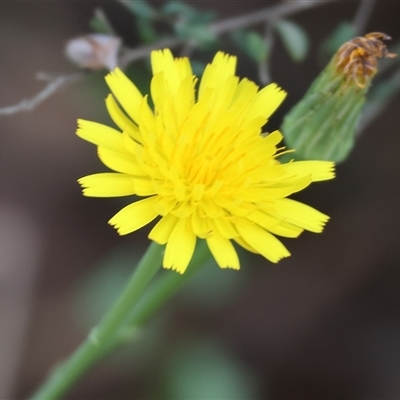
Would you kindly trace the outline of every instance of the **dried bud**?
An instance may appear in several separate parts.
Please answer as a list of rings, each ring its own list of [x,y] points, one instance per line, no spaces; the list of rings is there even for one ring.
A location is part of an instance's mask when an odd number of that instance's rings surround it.
[[[98,70],[104,68],[111,70],[117,66],[117,57],[121,44],[120,38],[104,34],[90,34],[70,40],[66,45],[65,52],[68,59],[82,68],[87,68],[93,70]]]
[[[363,106],[365,102],[365,97],[373,77],[377,71],[377,58],[387,57],[392,58],[395,54],[389,53],[384,42],[391,38],[387,35],[382,33],[374,32],[361,37],[357,37],[342,45],[322,72],[314,81],[305,95],[286,116],[282,126],[282,130],[288,148],[295,149],[295,157],[303,159],[323,159],[338,162],[345,160],[354,145],[354,138]]]
[[[377,71],[377,58],[385,57],[390,58],[396,57],[395,53],[389,53],[384,42],[392,38],[384,33],[375,32],[367,34],[363,37],[357,37],[350,41],[345,43],[340,47],[335,56],[336,67],[338,72],[346,76],[347,82],[353,81],[358,87],[364,87],[368,85]]]

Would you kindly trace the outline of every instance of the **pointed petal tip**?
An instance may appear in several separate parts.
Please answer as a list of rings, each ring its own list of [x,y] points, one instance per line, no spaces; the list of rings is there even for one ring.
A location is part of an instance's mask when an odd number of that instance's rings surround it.
[[[114,228],[117,231],[118,235],[123,236],[128,234],[132,232],[130,231],[125,231],[121,225],[120,227],[117,223],[113,223],[110,221],[112,220],[108,221],[108,224]]]
[[[186,268],[181,268],[173,264],[167,264],[163,263],[163,268],[166,269],[171,270],[180,274],[181,275],[185,272]]]
[[[240,266],[234,265],[223,265],[225,266],[220,266],[221,269],[229,269],[233,270],[238,271],[240,270]]]
[[[281,254],[274,259],[270,259],[271,262],[275,264],[279,263],[280,261],[291,256],[291,254],[288,250],[286,253],[282,254]]]

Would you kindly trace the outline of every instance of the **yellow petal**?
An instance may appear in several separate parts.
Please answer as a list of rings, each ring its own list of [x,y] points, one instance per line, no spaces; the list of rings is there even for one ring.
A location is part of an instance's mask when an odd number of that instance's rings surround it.
[[[180,81],[182,81],[186,78],[188,77],[193,78],[193,74],[191,66],[190,61],[187,57],[182,57],[180,58],[176,58],[175,61],[175,65]]]
[[[255,97],[253,103],[250,108],[247,115],[248,121],[258,116],[262,116],[263,118],[268,119],[272,114],[279,106],[282,102],[286,96],[286,92],[273,83],[268,85],[259,91]]]
[[[283,137],[282,133],[278,130],[275,130],[264,137],[263,142],[264,140],[264,143],[270,146],[275,146],[282,141]]]
[[[76,134],[81,138],[87,141],[96,145],[104,147],[115,151],[122,152],[122,153],[126,151],[123,143],[123,139],[122,134],[118,131],[112,128],[102,124],[94,122],[81,119],[78,119],[78,128]]]
[[[78,181],[83,188],[83,195],[90,197],[117,197],[131,195],[135,194],[134,185],[134,181],[131,176],[118,173],[98,173],[80,178]]]
[[[257,93],[258,88],[256,84],[248,79],[244,78],[239,83],[236,88],[235,94],[234,95],[232,107],[241,113],[245,111],[244,108],[248,107],[250,103],[254,98]],[[245,117],[246,115],[241,116]]]
[[[178,218],[170,214],[162,218],[158,222],[149,233],[148,238],[162,245],[167,243],[169,239],[171,234],[179,220]]]
[[[196,242],[196,236],[194,235],[187,219],[180,219],[171,234],[167,243],[163,263],[164,268],[175,270],[179,273],[184,273],[194,253]]]
[[[192,75],[189,59],[185,57],[184,58],[174,59],[172,54],[169,49],[165,49],[161,50],[156,50],[151,53],[151,60],[153,75],[163,72],[163,76],[168,86],[169,91],[174,95],[177,91],[182,81],[187,77]]]
[[[255,254],[259,254],[259,252],[249,245],[242,237],[239,236],[233,239],[233,240],[246,250]]]
[[[297,238],[303,231],[303,229],[297,226],[291,224],[285,221],[283,221],[277,225],[274,226],[267,229],[270,232],[276,235],[278,235],[284,237],[293,238]]]
[[[168,198],[160,196],[158,196],[157,203],[156,201],[155,207],[159,214],[160,215],[166,215],[172,211],[176,206],[178,201],[174,198]]]
[[[208,64],[205,69],[202,76],[199,87],[198,98],[204,100],[203,98],[206,94],[208,90],[217,87],[221,87],[228,77],[234,76],[236,68],[236,57],[228,55],[222,52],[218,52],[215,56],[211,64]]]
[[[238,233],[229,219],[229,218],[221,216],[220,218],[213,219],[213,223],[215,226],[218,234],[227,239],[231,239],[237,237]]]
[[[285,221],[312,232],[318,233],[322,232],[325,223],[329,220],[328,216],[307,205],[294,200],[284,198],[286,199],[279,199],[276,203],[275,208],[275,212],[279,215],[285,219]]]
[[[199,211],[200,210],[196,209],[191,216],[191,222],[193,231],[196,236],[203,239],[213,234],[213,229],[209,218],[201,216]]]
[[[175,100],[177,105],[176,109],[178,126],[181,126],[185,120],[189,117],[190,110],[191,110],[194,104],[195,99],[194,98],[194,88],[193,79],[190,75],[182,80],[177,91]]]
[[[260,185],[260,187],[255,186],[250,188],[242,194],[241,199],[244,201],[255,202],[262,198],[266,198],[273,199],[282,198],[288,196],[301,190],[308,186],[311,182],[311,176],[305,176],[300,178],[284,181],[278,183],[274,186]]]
[[[106,106],[109,114],[112,119],[117,126],[123,131],[129,132],[129,135],[133,138],[138,142],[140,142],[140,136],[138,128],[136,124],[129,118],[127,116],[121,109],[112,94],[109,94],[106,99]]]
[[[140,129],[141,133],[141,139],[143,143],[147,143],[152,146],[151,140],[154,140],[156,127],[154,114],[149,105],[147,99],[147,94],[142,100],[139,106],[139,109],[141,117]]]
[[[174,62],[174,59],[172,53],[170,49],[166,48],[166,49],[159,50],[155,50],[151,52],[151,63],[153,76],[160,72],[166,70],[167,63],[170,69]]]
[[[298,237],[302,232],[304,230],[283,220],[283,218],[277,218],[273,216],[266,212],[260,210],[256,210],[248,214],[247,217],[249,220],[255,223],[264,229],[274,234],[285,237],[289,237],[293,238]]]
[[[156,191],[152,180],[147,177],[138,177],[135,181],[135,190],[137,195],[140,196],[148,196],[156,194]]]
[[[266,213],[260,210],[255,210],[250,212],[249,212],[246,218],[255,223],[256,223],[263,228],[269,230],[273,227],[276,226],[281,223],[283,219],[281,218],[277,218]]]
[[[246,221],[240,221],[236,226],[237,230],[245,241],[262,255],[269,260],[274,263],[278,262],[282,258],[290,256],[289,252],[283,244],[273,235],[257,225]]]
[[[306,175],[310,175],[313,182],[314,181],[322,181],[332,179],[336,176],[334,170],[335,166],[333,162],[325,161],[296,161],[284,165],[285,168],[288,174],[297,175],[297,176]]]
[[[132,175],[133,176],[141,176],[144,174],[137,164],[134,160],[132,154],[126,153],[124,154],[113,151],[103,147],[98,147],[98,155],[101,161],[109,168],[115,171]]]
[[[163,110],[163,106],[166,95],[164,75],[163,71],[156,73],[151,80],[150,89],[151,96],[155,109],[157,112],[161,112]]]
[[[128,77],[117,67],[105,77],[107,84],[116,98],[130,118],[138,124],[140,118],[139,109],[143,96],[138,89]]]
[[[233,97],[237,87],[239,81],[238,77],[234,76],[229,76],[225,81],[223,86],[219,90],[211,111],[213,115],[218,115],[217,124],[221,119],[222,113],[226,111],[232,102]],[[222,132],[221,126],[216,126],[210,129],[214,129],[217,131]]]
[[[206,239],[208,246],[218,265],[222,268],[230,268],[238,270],[240,268],[240,264],[238,256],[236,251],[230,240],[224,238],[220,235],[218,233],[214,233],[212,236]]]
[[[235,74],[237,59],[236,57],[219,51],[220,52],[217,52],[211,64],[217,67],[217,77],[220,78],[224,78]]]
[[[125,207],[121,210],[109,220],[109,224],[113,226],[117,230],[120,235],[124,235],[132,232],[137,230],[146,225],[156,218],[158,215],[154,207],[157,198],[158,197],[154,196],[143,200],[137,201]]]

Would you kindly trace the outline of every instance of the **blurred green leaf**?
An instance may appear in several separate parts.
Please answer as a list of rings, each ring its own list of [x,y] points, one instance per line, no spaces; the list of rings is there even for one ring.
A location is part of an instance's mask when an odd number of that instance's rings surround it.
[[[172,1],[167,3],[162,9],[163,13],[168,16],[174,16],[179,17],[180,22],[184,22],[197,25],[206,25],[214,21],[216,17],[216,13],[213,11],[206,11],[198,10],[182,2],[178,1]]]
[[[251,59],[258,63],[265,61],[268,58],[269,52],[268,44],[261,35],[254,31],[249,31],[237,30],[230,35],[232,39],[240,49],[246,53]]]
[[[391,99],[399,92],[400,88],[400,69],[397,69],[392,75],[391,77],[373,86],[370,94],[367,98],[366,104],[362,114],[361,120],[359,125],[357,134],[361,133],[367,126],[384,112],[390,103]]]
[[[217,14],[213,11],[204,11],[206,12],[196,13],[194,16],[192,20],[195,23],[206,25],[212,22],[216,19]]]
[[[245,52],[247,51],[247,47],[246,45],[247,41],[246,39],[247,31],[245,31],[242,29],[237,29],[239,30],[232,31],[230,34],[232,40],[241,50]]]
[[[309,42],[308,37],[305,30],[297,24],[290,21],[284,20],[280,20],[275,26],[280,36],[287,51],[294,61],[301,62],[306,56],[308,52],[309,46]]]
[[[111,25],[102,9],[97,8],[99,9],[96,9],[93,16],[90,20],[89,22],[89,26],[97,33],[110,34],[114,34],[114,30],[112,29]]]
[[[398,91],[399,87],[399,83],[395,84],[392,80],[388,79],[374,86],[369,97],[368,96],[369,101],[373,102],[378,101],[378,102],[385,101],[391,97]]]
[[[155,17],[156,11],[150,6],[146,0],[116,0],[123,5],[132,13],[137,17],[139,18],[143,18],[150,19]]]
[[[200,45],[206,45],[215,41],[216,37],[214,33],[204,25],[196,24],[190,24],[185,23],[181,24],[177,24],[175,27],[175,31],[180,38],[186,40],[192,40],[196,42]]]
[[[197,76],[201,76],[203,74],[206,64],[203,62],[196,60],[191,60],[191,65],[193,73],[193,74]]]
[[[216,38],[214,33],[208,28],[208,24],[215,19],[215,13],[208,11],[204,12],[196,9],[183,2],[177,1],[173,1],[166,3],[162,9],[162,13],[167,16],[173,16],[177,19],[174,24],[175,33],[182,39],[187,40],[192,40],[201,45],[206,45],[214,42]]]
[[[194,17],[199,11],[185,3],[180,1],[171,1],[167,3],[162,7],[161,11],[163,14],[170,15],[180,15],[190,19]]]
[[[227,269],[221,269],[216,265],[214,260],[210,260],[193,278],[182,291],[182,302],[187,304],[190,308],[204,309],[210,312],[217,311],[225,307],[241,294],[248,281],[248,276],[245,270],[238,271]],[[246,265],[246,253],[239,249],[242,265]]]
[[[120,247],[113,250],[84,274],[71,293],[71,303],[72,312],[83,332],[87,332],[102,319],[118,298],[139,260],[143,249],[138,248],[134,249],[130,248]],[[112,365],[132,374],[132,368],[142,372],[149,367],[155,370],[150,364],[159,363],[157,355],[165,346],[165,336],[169,321],[168,315],[164,311],[153,318],[141,332],[137,332],[132,341],[132,346],[126,346],[123,350],[113,354],[110,361]]]
[[[258,63],[264,61],[268,58],[269,51],[268,46],[266,42],[261,35],[253,31],[249,31],[251,32],[247,32],[246,39],[246,47],[247,53],[249,57]]]
[[[258,390],[256,380],[250,370],[219,344],[205,339],[193,341],[185,344],[175,351],[165,367],[166,374],[165,378],[166,392],[166,398],[176,400],[199,399],[216,400],[253,399],[258,398],[257,394]]]
[[[157,37],[157,33],[153,25],[151,20],[146,18],[139,18],[138,17],[136,26],[139,34],[142,40],[146,43],[151,43],[156,41]]]
[[[269,51],[268,46],[266,42],[263,37],[256,32],[248,32],[247,38],[248,46],[247,50],[250,57],[257,62],[261,62],[266,60],[268,56]]]
[[[344,21],[337,26],[334,30],[322,44],[320,52],[321,52],[321,56],[325,59],[332,57],[333,55],[339,48],[342,44],[354,38],[355,34],[355,30],[353,26],[350,22]]]
[[[118,297],[139,259],[140,254],[137,255],[122,248],[118,248],[99,261],[95,267],[89,270],[79,283],[74,292],[74,303],[76,304],[77,316],[81,321],[85,329],[94,325],[100,320]]]

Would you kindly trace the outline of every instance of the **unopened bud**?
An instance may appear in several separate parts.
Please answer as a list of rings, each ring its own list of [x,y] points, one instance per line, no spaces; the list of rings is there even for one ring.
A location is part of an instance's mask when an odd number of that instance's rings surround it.
[[[295,150],[294,157],[302,159],[321,159],[339,162],[345,160],[354,145],[354,138],[367,92],[373,77],[377,71],[377,59],[384,57],[392,58],[397,55],[388,52],[384,41],[391,38],[385,34],[376,32],[367,34],[363,37],[357,37],[342,45],[322,72],[314,81],[303,98],[290,111],[286,116],[281,129],[284,134],[287,147]]]
[[[118,53],[121,46],[121,39],[116,37],[104,34],[90,34],[70,40],[66,45],[65,52],[68,59],[82,68],[97,70],[104,68],[111,70],[115,68],[118,64],[117,60]]]

